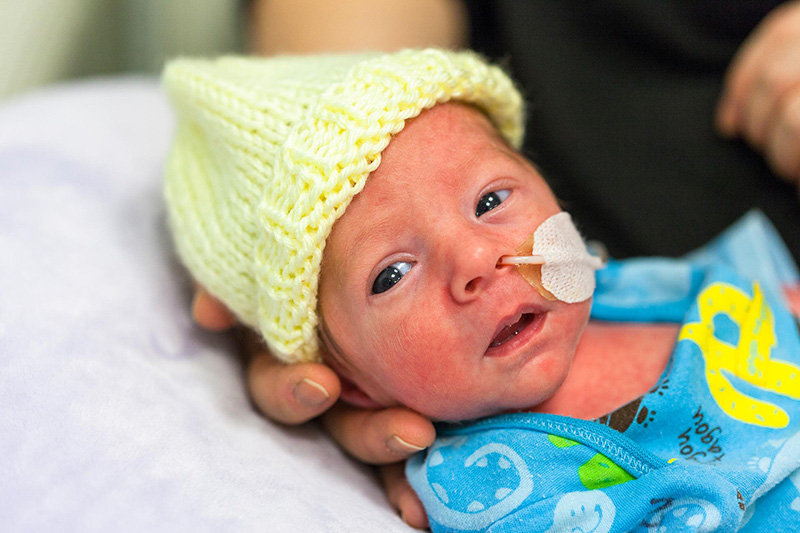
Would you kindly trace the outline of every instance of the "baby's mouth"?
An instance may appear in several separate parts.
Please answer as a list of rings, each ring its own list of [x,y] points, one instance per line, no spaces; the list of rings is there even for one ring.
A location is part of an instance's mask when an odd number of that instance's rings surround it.
[[[521,332],[532,323],[536,315],[532,313],[523,313],[519,319],[515,322],[502,328],[494,337],[490,343],[489,348],[494,348],[502,345],[518,335]]]

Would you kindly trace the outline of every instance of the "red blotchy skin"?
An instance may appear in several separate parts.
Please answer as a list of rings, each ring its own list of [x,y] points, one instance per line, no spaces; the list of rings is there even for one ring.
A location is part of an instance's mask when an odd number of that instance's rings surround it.
[[[327,240],[320,282],[319,298],[327,362],[346,380],[343,398],[364,406],[406,405],[434,419],[462,419],[533,406],[552,396],[566,379],[579,340],[588,320],[590,301],[573,304],[546,300],[511,266],[497,266],[501,255],[512,255],[543,221],[560,211],[557,201],[538,171],[501,139],[486,117],[471,107],[447,103],[422,113],[393,138],[362,192],[354,198]],[[388,291],[372,295],[372,282],[383,269],[400,261],[412,268]],[[518,322],[524,313],[532,323],[496,349],[489,346],[501,328]],[[478,217],[475,206],[488,192],[507,191],[502,203]]]

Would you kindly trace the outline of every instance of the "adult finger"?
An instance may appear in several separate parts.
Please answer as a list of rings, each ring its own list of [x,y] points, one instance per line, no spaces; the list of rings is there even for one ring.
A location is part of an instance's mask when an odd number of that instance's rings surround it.
[[[716,123],[719,131],[725,136],[735,136],[741,132],[745,104],[755,82],[759,75],[762,64],[769,51],[769,43],[762,28],[756,31],[743,42],[727,70],[723,84],[723,90],[719,102],[716,115]]]
[[[226,331],[236,324],[235,316],[227,308],[227,307],[209,293],[200,285],[196,285],[192,306],[192,316],[196,323],[205,329],[212,331]]]
[[[769,135],[765,152],[768,160],[775,173],[789,181],[796,181],[800,186],[800,83],[798,83],[790,93],[784,96]]]
[[[781,110],[785,107],[784,100],[792,91],[800,85],[800,32],[798,32],[797,41],[789,45],[784,45],[769,56],[761,67],[758,76],[753,85],[749,97],[744,104],[744,115],[741,126],[745,137],[752,146],[760,149],[765,147],[770,134],[781,115]]]
[[[405,474],[405,462],[379,466],[380,477],[389,502],[399,513],[405,522],[416,528],[423,529],[429,526],[427,515],[421,502],[407,480]]]
[[[795,1],[776,8],[767,16],[742,44],[727,71],[723,85],[723,91],[717,108],[716,121],[718,129],[723,135],[732,136],[744,133],[744,123],[748,108],[753,106],[752,99],[754,88],[762,82],[764,68],[769,62],[771,55],[797,36],[797,24],[800,19],[800,1]],[[760,104],[756,103],[756,114]]]
[[[286,365],[278,361],[267,351],[262,351],[251,360],[248,369],[248,386],[253,402],[268,418],[286,424],[299,424],[316,417],[334,405],[340,394],[341,387],[338,377],[330,368],[322,364],[311,363]]]
[[[321,417],[323,425],[333,438],[349,453],[363,462],[374,464],[384,464],[398,462],[431,445],[435,437],[435,430],[431,421],[419,414],[405,407],[396,407],[377,410],[368,410],[350,406],[340,402]]]

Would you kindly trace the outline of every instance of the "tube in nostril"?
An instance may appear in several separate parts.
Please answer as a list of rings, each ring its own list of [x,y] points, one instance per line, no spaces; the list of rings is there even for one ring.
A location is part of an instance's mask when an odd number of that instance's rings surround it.
[[[502,256],[498,262],[498,265],[509,265],[532,264],[540,264],[540,265],[545,263],[544,257],[540,255],[532,255],[528,256],[518,255],[513,256]]]

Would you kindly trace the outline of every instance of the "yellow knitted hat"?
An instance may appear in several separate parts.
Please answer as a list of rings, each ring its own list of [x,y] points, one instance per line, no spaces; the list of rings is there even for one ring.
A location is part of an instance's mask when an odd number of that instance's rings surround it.
[[[178,253],[194,278],[235,313],[242,322],[259,330],[275,355],[287,362],[320,361],[316,332],[318,278],[324,245],[332,226],[380,163],[380,154],[406,121],[438,103],[455,100],[475,105],[487,115],[501,134],[516,147],[522,142],[523,122],[521,98],[507,75],[472,52],[450,52],[432,49],[399,53],[262,58],[228,57],[215,60],[177,59],[166,66],[163,79],[177,116],[175,137],[167,165],[165,190],[171,226]]]

